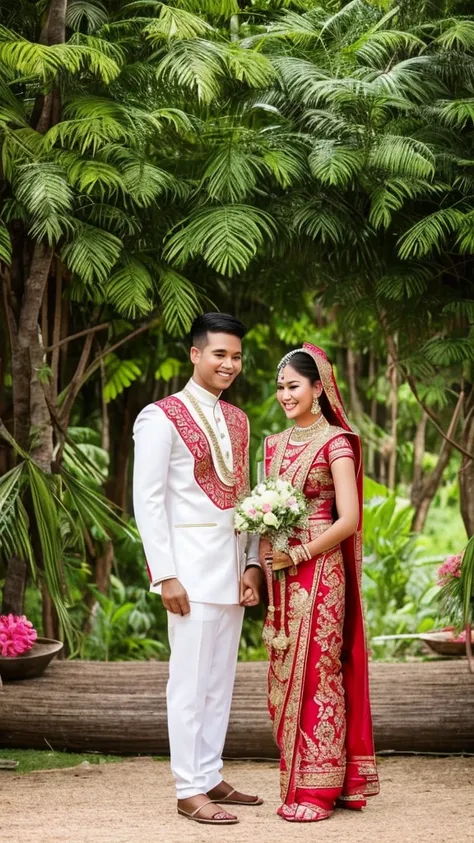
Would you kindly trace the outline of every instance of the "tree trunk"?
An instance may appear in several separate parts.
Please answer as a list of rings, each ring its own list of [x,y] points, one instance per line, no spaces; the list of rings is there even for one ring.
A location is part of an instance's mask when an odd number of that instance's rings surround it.
[[[392,346],[394,350],[389,352],[388,361],[388,376],[390,383],[390,396],[389,400],[390,412],[391,448],[388,467],[388,486],[390,490],[394,490],[396,485],[397,450],[398,436],[398,374],[396,364],[396,348],[394,340],[392,340]]]
[[[57,750],[155,754],[163,755],[169,752],[166,710],[166,686],[169,665],[165,662],[100,662],[64,661],[53,663],[42,677],[5,684],[0,700],[0,721],[2,725],[2,746],[9,747],[43,748],[46,742]],[[394,750],[402,752],[457,753],[474,752],[474,707],[466,702],[472,697],[473,683],[464,660],[405,663],[370,663],[370,682],[375,745],[377,750]],[[238,664],[229,726],[224,753],[229,758],[278,758],[267,709],[267,684],[268,664],[264,662],[248,662]]]
[[[459,480],[461,507],[461,512],[468,537],[474,536],[474,461],[464,457],[461,465],[461,469],[459,475]],[[462,431],[462,444],[464,448],[472,453],[474,450],[474,389],[472,386],[470,393],[466,402],[465,415]]]
[[[374,352],[370,350],[369,359],[369,370],[368,374],[369,382],[369,386],[372,391],[372,396],[370,404],[370,417],[373,424],[376,425],[377,421],[377,402],[376,385],[377,375],[376,360]],[[367,471],[370,477],[375,477],[375,445],[373,441],[369,441],[367,451]]]
[[[347,350],[347,373],[349,385],[350,405],[352,413],[356,419],[360,419],[363,415],[363,407],[358,393],[357,384],[356,357],[353,351],[350,347]]]
[[[424,411],[415,440],[415,469],[411,497],[411,502],[415,509],[412,525],[413,532],[419,532],[423,530],[431,503],[442,481],[443,475],[451,456],[453,447],[445,438],[442,441],[436,465],[432,472],[423,479],[422,474],[422,463],[425,439],[424,432],[428,416]],[[451,440],[455,434],[464,401],[464,392],[461,391],[448,429],[447,435]]]
[[[102,593],[106,594],[109,588],[113,562],[114,558],[114,548],[112,540],[109,540],[103,543],[103,544],[101,553],[96,557],[95,568],[95,583],[97,587]],[[95,603],[93,599],[91,603]]]
[[[14,555],[8,562],[7,570],[3,592],[2,609],[2,614],[6,614],[23,615],[24,609],[24,594],[28,568],[26,561]]]

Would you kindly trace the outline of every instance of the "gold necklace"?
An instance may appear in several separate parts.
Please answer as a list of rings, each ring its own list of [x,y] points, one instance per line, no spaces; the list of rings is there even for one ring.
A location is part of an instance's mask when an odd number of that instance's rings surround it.
[[[296,443],[306,442],[312,439],[316,433],[326,427],[330,427],[324,415],[321,414],[314,423],[307,427],[299,427],[295,425],[292,429],[290,440]]]
[[[183,393],[188,399],[196,412],[209,439],[213,447],[221,476],[227,486],[233,487],[235,484],[235,478],[233,473],[228,469],[220,447],[220,444],[215,433],[207,419],[199,403],[188,389],[184,388]]]

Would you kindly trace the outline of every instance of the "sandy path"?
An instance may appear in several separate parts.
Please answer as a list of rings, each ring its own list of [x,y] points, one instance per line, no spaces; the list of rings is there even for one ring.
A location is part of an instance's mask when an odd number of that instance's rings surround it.
[[[279,843],[322,840],[326,843],[466,843],[474,839],[474,758],[395,757],[380,759],[382,794],[372,800],[363,814],[339,811],[328,821],[317,825],[291,825],[276,817],[278,772],[276,763],[233,762],[226,765],[226,778],[242,789],[259,793],[267,800],[262,807],[240,811],[241,823],[236,826],[218,829],[192,823],[176,815],[173,792],[167,764],[146,759],[133,759],[125,762],[18,776],[11,773],[2,773],[0,780],[0,819],[1,839],[13,843],[140,843],[200,843],[230,841],[234,843]]]

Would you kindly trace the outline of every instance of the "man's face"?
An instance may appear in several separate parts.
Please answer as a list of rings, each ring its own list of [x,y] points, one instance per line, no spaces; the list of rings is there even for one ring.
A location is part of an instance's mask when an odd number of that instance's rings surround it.
[[[190,354],[191,360],[194,365],[194,380],[201,386],[216,395],[230,386],[241,371],[242,367],[242,343],[240,338],[230,334],[207,332],[207,342],[202,348],[192,347]]]

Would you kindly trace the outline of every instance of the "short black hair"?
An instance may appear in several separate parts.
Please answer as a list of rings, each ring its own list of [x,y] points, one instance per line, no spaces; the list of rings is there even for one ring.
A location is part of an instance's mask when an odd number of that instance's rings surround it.
[[[287,365],[291,366],[298,374],[308,379],[311,385],[320,380],[319,370],[312,356],[305,352],[297,352],[289,359]]]
[[[223,333],[233,335],[243,340],[248,330],[243,323],[238,319],[230,314],[215,312],[211,312],[200,315],[193,321],[190,332],[190,343],[192,347],[204,347],[208,341],[208,333]]]

